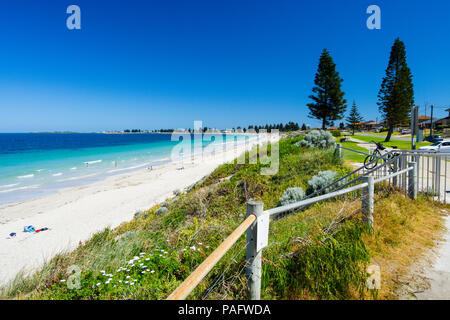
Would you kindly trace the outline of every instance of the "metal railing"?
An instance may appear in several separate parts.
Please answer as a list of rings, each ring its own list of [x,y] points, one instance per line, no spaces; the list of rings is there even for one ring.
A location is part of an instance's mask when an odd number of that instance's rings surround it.
[[[412,199],[416,199],[418,190],[417,183],[417,164],[412,161],[405,167],[391,165],[403,161],[398,157],[391,159],[384,158],[386,163],[371,170],[366,171],[370,172],[342,184],[354,174],[365,170],[360,168],[331,184],[326,188],[335,188],[336,190],[291,204],[264,211],[263,202],[253,201],[247,203],[247,218],[211,255],[182,283],[178,287],[167,299],[172,300],[179,300],[186,299],[199,283],[236,242],[245,231],[247,231],[246,258],[246,275],[248,283],[248,297],[253,300],[259,300],[261,291],[262,251],[268,244],[269,229],[271,220],[275,218],[281,219],[296,211],[318,202],[354,193],[361,194],[361,211],[365,222],[372,228],[373,224],[374,196],[375,185],[383,183],[409,179],[408,182],[398,186],[404,189]],[[388,166],[396,170],[387,170]],[[347,186],[342,189],[342,185]]]
[[[417,163],[417,174],[416,178],[418,187],[418,191],[432,196],[434,200],[445,203],[450,203],[450,173],[450,154],[427,150],[405,150],[395,149],[375,159],[370,163],[355,170],[360,176],[373,175],[376,179],[382,176],[386,176],[389,172],[393,172],[407,168],[409,163],[413,162]],[[407,183],[405,176],[400,179],[392,178],[391,185],[405,189],[404,187]],[[343,147],[338,144],[336,150],[341,155],[341,149],[348,150],[355,153],[373,156],[359,151]],[[382,165],[375,168],[375,170],[367,170],[365,166],[370,167],[370,165],[379,160],[385,161]],[[349,183],[345,184],[341,187],[354,184],[356,180],[353,180]]]
[[[417,181],[418,187],[418,191],[430,195],[437,201],[445,203],[450,203],[450,178],[450,154],[418,150],[400,150],[405,163],[416,162],[418,167]]]

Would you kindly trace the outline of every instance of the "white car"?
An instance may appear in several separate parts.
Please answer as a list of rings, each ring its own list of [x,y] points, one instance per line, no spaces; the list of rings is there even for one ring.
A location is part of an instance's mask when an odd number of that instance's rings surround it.
[[[444,140],[444,141],[433,143],[432,145],[428,146],[421,147],[417,150],[432,151],[444,153],[450,153],[450,141],[448,140]]]

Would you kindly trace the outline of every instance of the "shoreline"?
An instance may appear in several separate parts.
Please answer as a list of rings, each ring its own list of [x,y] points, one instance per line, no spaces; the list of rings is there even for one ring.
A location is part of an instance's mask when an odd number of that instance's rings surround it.
[[[172,196],[174,191],[178,189],[182,190],[214,171],[221,164],[232,161],[259,142],[250,140],[247,145],[242,145],[213,154],[208,154],[199,159],[170,162],[157,167],[150,171],[146,169],[141,169],[131,172],[118,174],[90,184],[62,189],[50,195],[21,202],[0,206],[0,286],[5,284],[14,279],[17,274],[22,271],[28,274],[40,267],[43,263],[59,253],[75,249],[80,242],[88,240],[92,235],[108,227],[113,228],[133,218],[136,211],[148,209]],[[24,233],[23,228],[28,225],[32,225],[37,229],[46,227],[50,230],[37,233]],[[17,233],[14,238],[7,237],[12,232]],[[178,170],[182,162],[185,170]]]

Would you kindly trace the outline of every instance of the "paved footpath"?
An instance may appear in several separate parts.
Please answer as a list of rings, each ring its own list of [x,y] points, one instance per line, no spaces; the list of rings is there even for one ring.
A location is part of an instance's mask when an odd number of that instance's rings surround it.
[[[424,272],[423,276],[429,281],[430,287],[421,292],[414,293],[416,299],[423,300],[450,300],[450,233],[447,231],[443,241],[438,249],[437,257],[432,267],[427,268]],[[447,230],[449,230],[450,230],[450,216],[445,217]]]

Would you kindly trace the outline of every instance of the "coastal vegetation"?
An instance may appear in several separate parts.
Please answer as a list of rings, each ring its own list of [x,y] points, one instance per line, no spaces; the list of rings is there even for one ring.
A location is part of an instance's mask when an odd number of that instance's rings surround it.
[[[305,148],[298,144],[304,137],[292,137],[280,141],[280,171],[271,177],[258,174],[263,164],[239,164],[235,162],[222,165],[207,177],[183,191],[176,190],[172,199],[138,214],[131,220],[114,229],[106,229],[96,234],[89,240],[80,244],[76,250],[59,254],[46,263],[40,271],[30,275],[20,275],[0,292],[1,297],[19,299],[164,299],[245,219],[245,203],[251,199],[258,199],[264,202],[265,208],[273,208],[280,204],[281,199],[295,199],[305,195],[297,189],[307,190],[314,177],[341,176],[351,171],[336,156],[333,148]],[[360,201],[340,200],[321,203],[271,224],[270,245],[264,251],[262,279],[262,299],[366,299],[390,296],[395,288],[395,278],[411,259],[402,254],[406,262],[396,267],[395,254],[399,248],[418,257],[425,247],[430,246],[441,227],[442,219],[436,212],[441,207],[422,196],[416,203],[396,193],[390,194],[378,194],[375,209],[375,233],[369,233],[359,216]],[[235,245],[194,291],[189,298],[194,299],[246,299],[245,258],[245,237],[241,237]],[[367,266],[374,261],[382,261],[388,275],[382,291],[367,290]],[[407,240],[410,236],[421,237],[418,243]],[[286,196],[287,190],[293,190],[290,195]],[[421,223],[428,219],[430,223]]]

